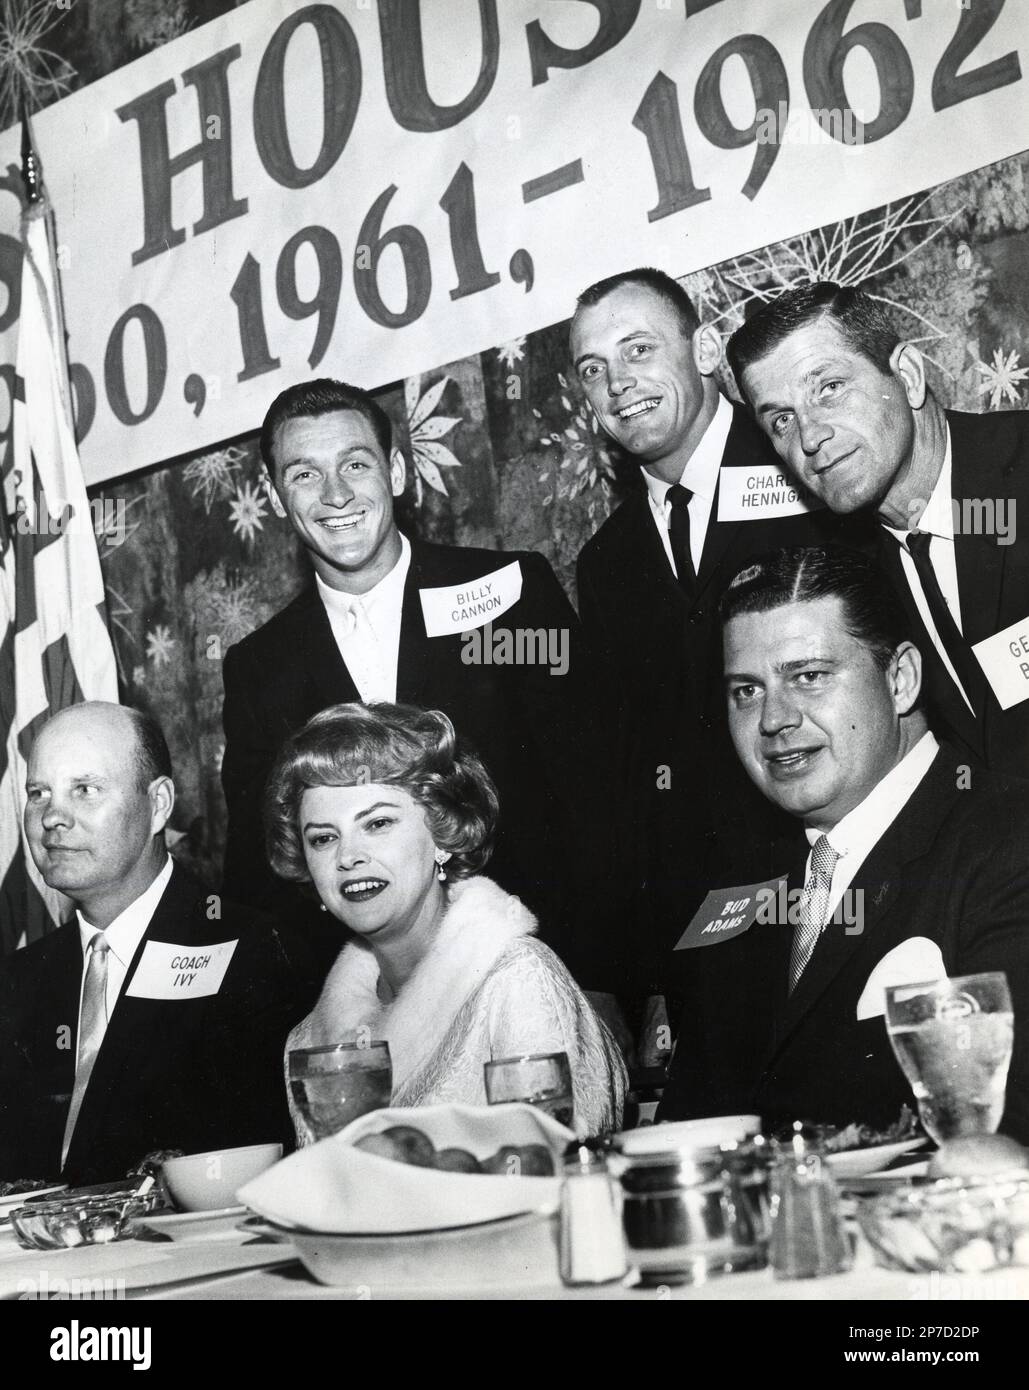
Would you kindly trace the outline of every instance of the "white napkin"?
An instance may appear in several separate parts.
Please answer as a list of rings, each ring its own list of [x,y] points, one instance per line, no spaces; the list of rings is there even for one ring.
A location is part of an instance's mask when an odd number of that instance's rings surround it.
[[[504,1146],[544,1145],[554,1157],[557,1174],[565,1148],[576,1136],[539,1109],[523,1104],[477,1107],[456,1104],[375,1111],[356,1120],[339,1133],[296,1152],[239,1189],[238,1198],[258,1214],[281,1226],[322,1233],[351,1234],[387,1234],[469,1226],[528,1212],[557,1210],[561,1178],[451,1173],[399,1163],[352,1147],[359,1137],[401,1125],[422,1131],[438,1150],[454,1146],[466,1149],[478,1159],[488,1158]]]
[[[874,967],[859,998],[856,1013],[857,1021],[885,1015],[887,987],[905,984],[916,984],[945,979],[947,974],[939,944],[924,936],[914,936],[905,940],[885,955]]]

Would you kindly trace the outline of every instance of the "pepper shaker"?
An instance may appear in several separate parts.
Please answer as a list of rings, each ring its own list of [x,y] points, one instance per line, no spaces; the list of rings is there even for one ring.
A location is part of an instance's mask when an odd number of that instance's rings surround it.
[[[624,1278],[627,1268],[624,1239],[618,1195],[603,1157],[585,1145],[570,1146],[565,1159],[561,1204],[560,1267],[562,1282],[571,1285],[603,1284]]]
[[[788,1150],[779,1155],[774,1174],[774,1190],[777,1203],[771,1239],[770,1260],[776,1279],[817,1277],[850,1269],[852,1253],[843,1223],[836,1184],[820,1152],[796,1137]]]

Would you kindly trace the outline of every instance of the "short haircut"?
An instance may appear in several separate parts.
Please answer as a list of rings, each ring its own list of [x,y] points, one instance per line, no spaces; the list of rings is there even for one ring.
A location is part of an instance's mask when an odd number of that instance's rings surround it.
[[[284,744],[268,780],[264,809],[267,850],[271,866],[280,877],[297,882],[310,881],[299,824],[301,798],[306,790],[326,786],[351,786],[378,783],[402,787],[425,812],[429,830],[437,846],[452,853],[447,865],[448,877],[463,878],[478,872],[491,856],[500,808],[495,785],[478,756],[460,744],[450,719],[441,711],[388,703],[342,703],[323,709]]]
[[[757,310],[727,341],[726,356],[740,391],[745,396],[743,376],[748,367],[765,357],[796,331],[823,318],[832,322],[848,345],[886,374],[891,372],[890,357],[902,339],[886,310],[860,288],[821,281],[787,291]]]
[[[655,268],[644,267],[618,273],[594,283],[578,296],[577,305],[584,308],[593,307],[614,291],[624,286],[639,285],[649,289],[662,298],[676,313],[684,336],[691,337],[700,326],[699,316],[688,294],[674,278]]]
[[[136,745],[133,752],[139,788],[145,791],[154,779],[161,777],[173,777],[171,757],[165,737],[157,720],[149,713],[134,707],[124,706],[125,712],[131,719],[136,737]]]
[[[390,417],[367,391],[330,378],[322,378],[288,387],[276,397],[265,416],[261,429],[259,445],[261,456],[273,480],[275,476],[273,451],[278,428],[288,420],[304,417],[314,417],[343,410],[351,410],[362,416],[371,426],[384,457],[388,462],[392,450],[393,432]]]
[[[865,554],[840,546],[816,547],[793,546],[769,552],[737,573],[722,595],[719,610],[723,628],[735,617],[749,613],[764,613],[792,604],[837,597],[843,602],[845,630],[869,650],[877,666],[886,672],[898,647],[911,638],[904,611],[883,570]]]

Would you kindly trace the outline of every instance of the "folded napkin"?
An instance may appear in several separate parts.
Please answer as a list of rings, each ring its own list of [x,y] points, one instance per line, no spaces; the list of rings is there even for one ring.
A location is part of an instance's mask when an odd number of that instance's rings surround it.
[[[532,1211],[554,1211],[559,1203],[560,1177],[454,1173],[400,1163],[353,1147],[356,1139],[400,1125],[421,1131],[438,1150],[454,1147],[465,1149],[482,1161],[506,1146],[544,1145],[554,1157],[556,1173],[560,1173],[562,1154],[576,1136],[545,1113],[524,1103],[485,1107],[446,1105],[378,1110],[356,1120],[339,1133],[296,1152],[239,1189],[238,1199],[258,1214],[280,1226],[320,1233],[353,1234],[388,1234],[470,1226]],[[517,1170],[517,1156],[511,1155],[510,1168]]]

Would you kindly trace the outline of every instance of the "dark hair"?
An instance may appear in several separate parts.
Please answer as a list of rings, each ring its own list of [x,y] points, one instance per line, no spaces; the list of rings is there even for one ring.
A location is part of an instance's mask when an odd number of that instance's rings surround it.
[[[843,603],[845,630],[869,650],[877,666],[886,672],[899,645],[911,639],[903,609],[882,569],[863,553],[840,546],[822,547],[793,546],[767,553],[737,573],[722,595],[719,610],[723,628],[734,618],[744,613],[765,613],[790,604],[837,596]]]
[[[593,307],[615,290],[627,285],[641,285],[651,290],[663,299],[676,313],[684,336],[691,336],[700,326],[699,316],[687,292],[674,278],[656,268],[644,267],[621,272],[603,279],[590,286],[577,297],[578,307]]]
[[[134,707],[124,706],[125,713],[129,715],[135,731],[136,745],[133,754],[137,772],[137,779],[141,790],[145,790],[155,778],[173,776],[171,757],[165,737],[157,720],[149,713]]]
[[[765,357],[797,330],[824,317],[833,323],[849,346],[887,375],[891,370],[890,359],[895,348],[902,340],[888,314],[880,304],[859,288],[821,281],[787,291],[755,312],[730,338],[726,347],[726,356],[741,393],[746,397],[743,376],[748,367]]]
[[[321,378],[287,388],[276,397],[267,411],[262,425],[259,444],[261,456],[274,481],[274,444],[279,427],[289,420],[302,417],[312,417],[348,409],[359,414],[370,424],[387,463],[392,449],[393,432],[390,417],[367,391],[330,378]]]
[[[477,873],[490,858],[500,809],[495,785],[479,757],[460,744],[450,719],[441,711],[388,703],[353,703],[334,704],[317,714],[282,747],[268,781],[264,807],[266,842],[270,864],[279,877],[298,882],[309,881],[299,823],[300,801],[305,790],[326,786],[355,786],[373,782],[399,786],[408,792],[425,813],[436,846],[451,852],[446,874],[456,879]]]

